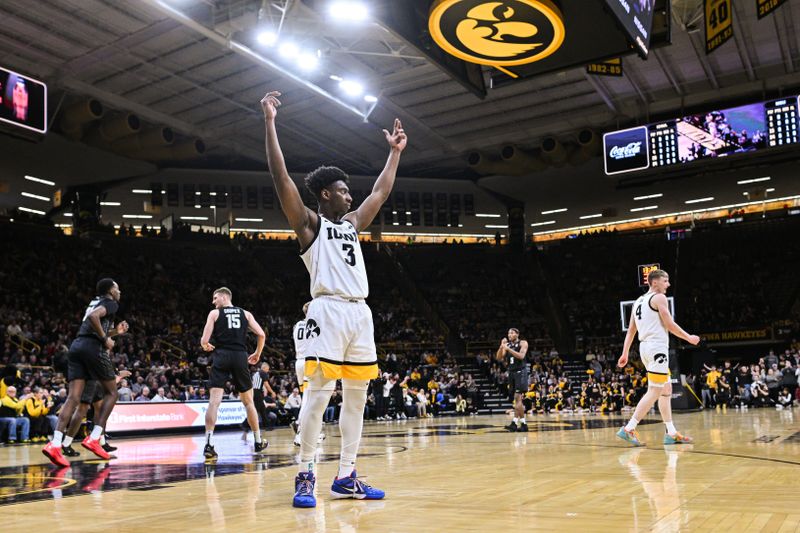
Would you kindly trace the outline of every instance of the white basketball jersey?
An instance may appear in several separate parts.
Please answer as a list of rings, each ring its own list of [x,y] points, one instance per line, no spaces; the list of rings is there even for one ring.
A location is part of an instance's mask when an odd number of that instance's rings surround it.
[[[328,295],[338,296],[348,299],[366,299],[369,292],[367,275],[356,228],[348,220],[335,223],[319,215],[319,231],[311,246],[300,255],[310,274],[310,293],[313,298]]]
[[[304,357],[306,348],[309,340],[306,329],[306,320],[300,320],[294,325],[293,332],[294,346],[296,354],[296,359],[303,359]]]
[[[637,299],[633,306],[632,310],[637,329],[640,342],[657,343],[665,346],[669,346],[669,334],[660,317],[659,312],[651,307],[651,299],[657,293],[649,292]]]

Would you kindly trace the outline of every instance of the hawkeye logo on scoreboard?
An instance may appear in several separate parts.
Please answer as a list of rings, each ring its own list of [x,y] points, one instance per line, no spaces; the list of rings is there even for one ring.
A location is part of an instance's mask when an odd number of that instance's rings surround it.
[[[619,77],[623,76],[622,58],[615,58],[603,62],[595,63],[591,63],[587,65],[586,70],[588,74],[607,76]]]
[[[437,0],[432,6],[429,16],[429,31],[434,41],[446,52],[465,61],[494,67],[514,77],[518,76],[504,68],[522,65],[538,61],[550,56],[562,46],[566,33],[561,11],[549,0],[509,0],[497,1],[475,0]]]
[[[732,18],[732,0],[704,0],[705,24],[706,48],[706,53],[709,54],[723,44],[732,37],[733,33]]]
[[[638,273],[639,285],[640,287],[644,287],[649,286],[648,277],[650,273],[661,268],[659,263],[653,263],[651,264],[638,265],[637,272]]]
[[[788,0],[756,0],[757,14],[758,19],[763,18],[770,14]]]

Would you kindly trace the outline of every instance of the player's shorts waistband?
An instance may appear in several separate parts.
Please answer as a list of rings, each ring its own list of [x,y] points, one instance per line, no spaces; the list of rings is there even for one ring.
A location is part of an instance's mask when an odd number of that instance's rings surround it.
[[[354,298],[346,297],[338,295],[319,295],[313,299],[325,299],[342,302],[353,303],[364,303],[366,299],[360,298]]]

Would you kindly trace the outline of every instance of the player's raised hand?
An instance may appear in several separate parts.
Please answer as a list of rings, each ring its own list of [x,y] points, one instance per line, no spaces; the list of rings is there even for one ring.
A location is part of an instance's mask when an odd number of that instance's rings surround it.
[[[617,365],[620,369],[624,367],[628,364],[628,355],[626,354],[622,354],[618,360]]]
[[[277,109],[281,104],[277,97],[282,95],[277,91],[270,91],[260,101],[262,109],[266,120],[274,120],[277,114]]]
[[[121,335],[127,333],[129,329],[129,325],[126,321],[122,321],[117,325],[116,329],[117,333]]]
[[[391,133],[384,128],[383,132],[389,145],[393,149],[401,152],[406,146],[407,142],[407,138],[400,120],[397,117],[394,122],[393,129]]]

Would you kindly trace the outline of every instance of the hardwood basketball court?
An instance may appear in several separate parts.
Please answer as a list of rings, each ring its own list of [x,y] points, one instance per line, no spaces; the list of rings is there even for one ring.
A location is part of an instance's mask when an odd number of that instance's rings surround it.
[[[0,448],[0,511],[9,530],[32,530],[43,525],[67,531],[103,530],[108,531],[146,527],[240,530],[268,527],[272,531],[528,531],[532,530],[631,531],[797,531],[800,527],[800,453],[800,426],[793,411],[762,410],[676,414],[677,427],[696,438],[696,445],[662,446],[663,427],[652,414],[639,429],[648,446],[634,449],[613,436],[621,417],[563,415],[535,418],[529,422],[531,433],[514,434],[504,431],[505,417],[470,417],[366,424],[358,465],[359,473],[388,494],[385,501],[333,501],[328,495],[329,484],[335,472],[340,442],[337,426],[326,426],[327,438],[321,447],[316,509],[300,510],[291,507],[296,452],[288,428],[268,433],[270,452],[258,459],[240,432],[221,433],[216,440],[220,458],[215,466],[202,462],[202,434],[115,440],[118,458],[107,463],[88,458],[86,450],[70,469],[56,470],[35,446]]]

